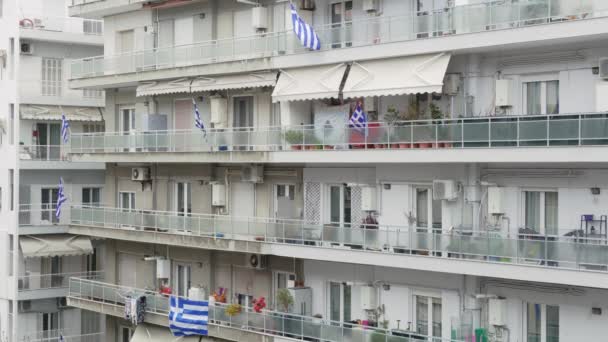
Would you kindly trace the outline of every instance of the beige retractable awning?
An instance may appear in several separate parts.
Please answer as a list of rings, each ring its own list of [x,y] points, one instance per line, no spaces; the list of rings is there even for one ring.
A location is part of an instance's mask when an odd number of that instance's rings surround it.
[[[99,121],[103,121],[103,112],[102,108],[96,107],[79,107],[69,106],[61,107],[57,106],[27,105],[20,105],[20,113],[21,119],[40,120],[61,120],[62,113],[65,113],[67,121],[90,121],[94,122]]]
[[[136,96],[140,97],[145,96],[161,95],[183,93],[213,91],[250,88],[269,87],[276,85],[277,72],[266,72],[262,73],[258,73],[218,76],[213,78],[201,77],[193,80],[187,79],[181,79],[143,84],[137,87]]]
[[[278,102],[319,99],[334,98],[338,98],[342,81],[347,67],[346,64],[337,64],[339,65],[319,66],[282,70],[279,79],[272,95],[272,102]]]
[[[56,235],[47,235],[25,236],[21,236],[19,240],[22,252],[24,257],[44,257],[61,256],[80,255],[93,254],[93,248],[89,237],[83,236],[64,234],[58,234]]]
[[[137,326],[133,335],[131,338],[130,342],[198,342],[201,336],[177,337],[173,336],[169,329],[162,327],[144,323]]]
[[[442,54],[424,55],[365,61],[353,63],[343,90],[343,98],[350,98],[399,95],[421,93],[442,93],[443,81],[450,59],[450,54],[440,53]]]

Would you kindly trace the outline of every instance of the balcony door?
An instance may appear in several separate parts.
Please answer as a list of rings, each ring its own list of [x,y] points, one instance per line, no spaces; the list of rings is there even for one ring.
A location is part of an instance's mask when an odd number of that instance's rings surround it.
[[[135,50],[135,35],[134,30],[124,30],[116,33],[116,54],[118,54],[117,69],[121,72],[131,72],[135,71],[135,60],[132,54]]]
[[[179,216],[191,216],[192,210],[192,184],[188,182],[178,182],[175,187],[175,209]]]
[[[352,288],[349,284],[341,282],[332,282],[329,283],[329,317],[332,322],[347,322],[351,321],[351,294]]]
[[[442,301],[440,297],[419,294],[414,296],[414,303],[415,307],[414,314],[415,329],[418,334],[430,336],[438,338],[442,338]]]
[[[414,209],[416,220],[416,227],[419,232],[430,232],[440,233],[442,229],[442,200],[433,199],[432,194],[432,187],[421,186],[423,187],[414,187],[414,194],[415,198],[414,203],[415,208]]]
[[[55,224],[59,222],[55,215],[55,211],[57,202],[58,192],[58,188],[42,188],[41,191],[41,221]]]
[[[238,96],[233,98],[233,126],[238,133],[235,133],[233,143],[236,149],[237,148],[245,150],[250,148],[251,142],[248,136],[254,125],[254,96]]]
[[[331,26],[332,48],[352,47],[352,23],[353,1],[338,1],[330,4],[330,20]]]
[[[343,227],[351,227],[351,188],[346,185],[329,185],[329,223],[334,226]]]
[[[62,281],[61,276],[56,276],[62,272],[61,267],[61,258],[57,256],[53,257],[41,258],[41,265],[42,275],[47,275],[44,277],[42,277],[40,286],[44,288],[48,288],[50,287],[55,288],[61,286]]]
[[[42,336],[48,338],[54,338],[54,332],[60,329],[60,312],[52,312],[48,313],[40,313],[40,331],[42,331]]]
[[[127,212],[135,210],[135,193],[133,192],[119,192],[119,208],[121,208],[123,212]]]
[[[175,115],[174,120],[174,128],[177,130],[191,130],[195,128],[194,123],[194,111],[192,101],[192,99],[177,99],[174,103],[174,111]]]
[[[191,265],[183,263],[176,263],[174,272],[174,276],[175,282],[174,281],[175,292],[178,296],[187,297],[188,295],[188,291],[191,286]]]
[[[56,160],[60,159],[60,151],[59,147],[61,144],[61,125],[58,123],[36,123],[37,141],[37,158],[43,160]]]
[[[119,128],[120,134],[124,136],[128,136],[133,134],[136,128],[135,123],[135,107],[121,107],[119,115]],[[136,142],[135,138],[125,137],[123,142],[121,145],[126,147],[123,151],[134,151]]]
[[[295,184],[275,184],[274,191],[275,195],[274,204],[275,214],[275,218],[280,219],[295,219],[299,218],[295,198]]]

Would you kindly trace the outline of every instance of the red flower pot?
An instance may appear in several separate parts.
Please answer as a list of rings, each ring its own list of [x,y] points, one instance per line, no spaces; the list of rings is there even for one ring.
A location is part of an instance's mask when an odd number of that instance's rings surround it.
[[[399,148],[404,149],[406,149],[411,148],[411,144],[409,143],[400,143],[399,146]]]
[[[302,150],[303,146],[301,145],[291,145],[292,149],[295,150]]]

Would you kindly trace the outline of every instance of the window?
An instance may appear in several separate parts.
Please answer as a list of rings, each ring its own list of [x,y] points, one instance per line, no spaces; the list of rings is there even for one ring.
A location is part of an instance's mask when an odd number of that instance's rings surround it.
[[[105,127],[103,123],[98,124],[94,123],[89,123],[91,124],[83,124],[83,133],[101,133],[105,131]]]
[[[95,89],[90,89],[86,88],[88,89],[83,89],[83,97],[86,98],[98,99],[103,97],[103,90]]]
[[[176,210],[179,216],[190,216],[192,212],[192,192],[191,188],[192,188],[191,184],[187,182],[178,182],[176,185]]]
[[[437,337],[442,337],[442,305],[441,298],[422,295],[415,295],[415,322],[416,332],[422,335]]]
[[[93,247],[93,254],[86,255],[85,258],[86,271],[89,272],[94,272],[98,271],[98,265],[97,261],[98,255],[98,249],[97,247]]]
[[[86,34],[99,35],[103,34],[103,26],[101,21],[95,20],[84,20],[83,23],[83,32]]]
[[[351,188],[345,185],[333,185],[329,187],[329,202],[330,206],[329,215],[329,223],[335,224],[341,226],[350,226],[351,222]]]
[[[130,134],[131,131],[135,130],[135,109],[132,107],[124,107],[126,108],[121,108],[120,113],[120,127],[119,127],[122,134],[126,135]]]
[[[48,336],[50,336],[51,331],[60,329],[59,328],[59,312],[54,312],[50,313],[42,313],[41,316],[41,329],[39,329],[43,331],[43,334],[49,334]]]
[[[526,342],[559,342],[559,307],[550,305],[531,303],[526,303]]]
[[[426,230],[441,231],[442,225],[442,200],[437,200],[432,198],[432,191],[430,187],[416,187],[415,190],[415,208],[417,227],[420,230]]]
[[[275,194],[274,209],[276,218],[285,219],[294,219],[298,218],[297,207],[295,201],[295,185],[291,184],[275,184]]]
[[[527,115],[554,114],[559,114],[559,81],[554,80],[552,81],[525,82],[523,85],[524,93],[524,107]]]
[[[36,148],[37,158],[43,160],[57,160],[61,159],[60,151],[61,139],[61,127],[59,123],[37,123],[36,126],[37,146]]]
[[[61,96],[62,92],[62,83],[63,79],[62,72],[62,59],[52,58],[42,58],[41,93],[44,96]]]
[[[295,282],[296,278],[295,274],[287,272],[277,271],[274,272],[273,289],[273,293],[274,303],[277,304],[277,298],[278,290],[282,289],[291,288],[295,287]]]
[[[55,215],[55,210],[57,202],[58,188],[42,188],[41,191],[41,220],[52,223],[57,223],[58,221]]]
[[[132,336],[134,332],[132,328],[124,326],[122,326],[121,325],[119,335],[120,333],[119,341],[122,342],[130,342]]]
[[[178,296],[182,296],[187,297],[188,295],[188,291],[191,286],[191,265],[187,264],[177,264],[175,268],[175,288]]]
[[[99,206],[101,202],[101,188],[83,188],[82,191],[82,204],[85,206]]]
[[[333,30],[332,39],[333,43],[331,48],[352,47],[352,34],[351,29],[352,23],[353,1],[342,1],[330,4],[330,18]]]
[[[133,192],[120,192],[119,195],[119,207],[125,211],[135,210],[135,193]]]
[[[347,322],[351,321],[351,285],[346,283],[334,282],[330,282],[329,287],[329,316],[331,321],[342,322]]]
[[[532,230],[539,234],[554,235],[558,235],[558,193],[553,191],[524,191],[524,219],[525,228]]]

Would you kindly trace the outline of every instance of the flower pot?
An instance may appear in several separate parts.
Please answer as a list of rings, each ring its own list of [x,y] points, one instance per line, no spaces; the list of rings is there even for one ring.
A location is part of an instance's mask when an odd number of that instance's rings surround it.
[[[432,145],[434,144],[427,142],[422,142],[420,143],[419,144],[419,148],[432,148]]]
[[[386,148],[386,144],[375,144],[375,148],[378,149],[382,149]]]
[[[302,150],[302,145],[291,145],[291,148],[294,150]]]
[[[324,144],[323,149],[328,150],[333,150],[334,148],[334,146],[332,145],[325,145]]]
[[[393,149],[398,149],[400,148],[400,144],[399,144],[393,143],[395,144],[390,144],[390,148]]]
[[[453,146],[453,144],[451,143],[446,143],[448,142],[442,144],[445,146],[443,147],[448,148],[452,148]]]
[[[406,149],[411,148],[411,144],[409,143],[400,143],[399,146],[399,148],[404,149]]]
[[[437,145],[438,148],[443,148],[444,147],[444,143],[442,142],[438,142]]]
[[[351,147],[353,149],[364,149],[365,147],[365,145],[363,144],[352,144]]]

